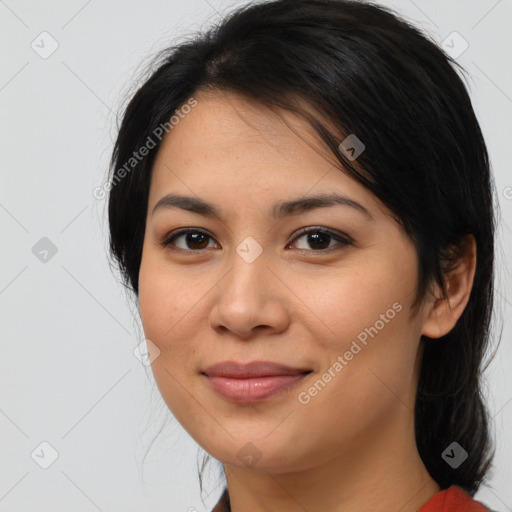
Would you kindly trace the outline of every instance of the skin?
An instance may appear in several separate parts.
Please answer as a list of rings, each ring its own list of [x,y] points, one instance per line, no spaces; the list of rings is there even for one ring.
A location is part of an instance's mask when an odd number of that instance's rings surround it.
[[[420,336],[439,337],[452,329],[468,301],[474,273],[475,249],[471,239],[459,265],[447,279],[449,294],[445,301],[434,286],[416,315],[411,309],[417,286],[417,253],[412,243],[378,199],[338,168],[306,122],[288,112],[278,114],[255,102],[227,92],[193,94],[199,103],[164,138],[153,168],[139,283],[139,307],[145,335],[161,352],[151,365],[159,390],[172,413],[200,446],[223,463],[233,511],[387,511],[414,512],[440,490],[420,460],[414,437],[414,405],[421,352]],[[224,360],[246,361],[265,360],[313,370],[298,385],[255,404],[231,403],[213,391],[200,370]],[[396,302],[403,307],[306,405],[298,400],[298,393],[306,391],[346,352],[364,329],[374,325]],[[371,219],[356,209],[341,205],[312,209],[274,221],[267,211],[277,202],[334,191],[358,202],[369,211]],[[222,213],[222,220],[177,208],[153,209],[160,198],[170,193],[199,197],[215,205]],[[296,232],[306,228],[329,228],[353,240],[348,246],[328,237],[324,245]],[[235,250],[250,235],[264,251],[250,264]],[[182,235],[165,248],[160,244],[171,231],[195,227],[210,236],[191,240]],[[243,447],[256,457],[256,464],[236,456]]]

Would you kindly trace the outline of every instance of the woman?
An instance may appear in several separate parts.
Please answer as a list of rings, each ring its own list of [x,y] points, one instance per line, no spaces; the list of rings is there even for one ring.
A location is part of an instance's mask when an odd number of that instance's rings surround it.
[[[203,449],[223,464],[228,486],[214,511],[345,511],[488,510],[472,498],[493,461],[487,414],[481,395],[481,364],[488,342],[493,299],[494,232],[493,193],[487,151],[468,93],[453,66],[458,65],[422,33],[382,6],[343,0],[276,0],[240,8],[212,30],[162,52],[156,69],[134,96],[125,111],[112,157],[109,202],[110,248],[127,284],[136,296],[157,385],[171,412]]]

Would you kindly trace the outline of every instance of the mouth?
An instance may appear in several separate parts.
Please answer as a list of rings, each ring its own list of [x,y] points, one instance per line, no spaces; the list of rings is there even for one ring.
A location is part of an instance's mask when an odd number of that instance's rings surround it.
[[[214,392],[230,402],[239,403],[252,403],[264,400],[270,397],[289,390],[296,385],[312,372],[312,369],[295,368],[271,362],[257,361],[246,364],[242,364],[231,361],[226,361],[209,367],[201,372]]]

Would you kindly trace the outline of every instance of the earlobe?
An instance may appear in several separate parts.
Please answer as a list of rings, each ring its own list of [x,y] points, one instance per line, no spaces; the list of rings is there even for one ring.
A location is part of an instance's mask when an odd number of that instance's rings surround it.
[[[468,303],[472,288],[476,267],[476,243],[473,235],[466,235],[458,247],[458,259],[449,271],[445,273],[446,298],[442,298],[440,287],[436,287],[436,296],[426,305],[427,313],[421,334],[430,338],[438,338],[444,336],[453,329]]]

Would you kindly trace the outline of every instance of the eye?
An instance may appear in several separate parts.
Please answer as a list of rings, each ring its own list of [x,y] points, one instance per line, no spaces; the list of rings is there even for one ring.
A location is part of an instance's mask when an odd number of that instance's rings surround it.
[[[347,246],[352,245],[353,241],[347,236],[329,229],[320,227],[315,227],[313,228],[305,228],[299,232],[299,235],[293,240],[295,241],[304,238],[307,244],[309,244],[316,249],[312,252],[323,252],[325,251],[330,252],[333,246],[329,246],[332,241],[337,241],[339,246]],[[308,248],[299,248],[299,250],[308,250]],[[337,247],[335,243],[333,247]]]
[[[166,236],[163,241],[158,244],[164,247],[171,245],[175,245],[175,241],[183,237],[184,237],[184,241],[185,247],[179,247],[177,248],[186,251],[200,251],[208,246],[206,242],[211,236],[204,232],[196,229],[192,229],[188,229],[182,230],[176,233],[171,233]]]
[[[340,246],[349,246],[353,244],[351,238],[345,235],[327,228],[317,227],[305,228],[299,232],[298,236],[290,243],[286,246],[289,247],[294,242],[302,238],[313,247],[313,252],[329,252],[333,247]],[[201,230],[189,228],[174,233],[170,233],[158,244],[164,247],[173,246],[179,250],[191,252],[201,251],[209,246],[208,239],[213,240],[212,236]],[[184,248],[175,243],[178,239],[183,239]],[[309,248],[299,247],[299,250],[309,250]],[[334,240],[338,244],[331,245]]]

